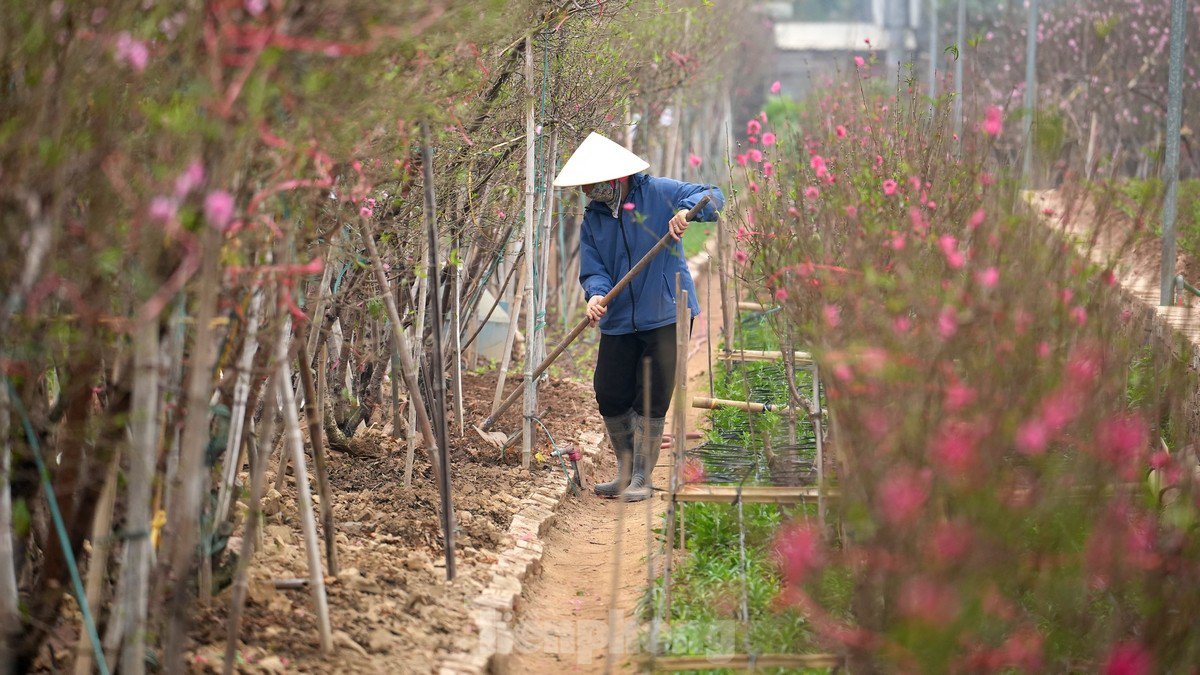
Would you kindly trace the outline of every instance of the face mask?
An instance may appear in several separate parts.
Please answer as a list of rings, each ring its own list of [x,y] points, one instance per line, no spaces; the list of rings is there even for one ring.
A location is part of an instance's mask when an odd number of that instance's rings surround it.
[[[588,199],[605,203],[609,203],[615,201],[616,197],[616,181],[607,181],[609,182],[598,183],[592,186],[585,194]]]

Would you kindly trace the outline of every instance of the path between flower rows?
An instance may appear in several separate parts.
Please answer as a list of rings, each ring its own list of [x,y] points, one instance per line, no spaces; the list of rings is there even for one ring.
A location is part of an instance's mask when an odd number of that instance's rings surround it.
[[[632,672],[638,634],[644,627],[633,614],[648,585],[646,503],[621,506],[617,501],[598,498],[589,491],[594,480],[607,480],[616,468],[606,440],[603,445],[604,458],[595,476],[588,477],[588,492],[565,503],[552,530],[545,537],[546,546],[541,576],[527,582],[516,621],[517,644],[501,671],[513,673],[603,672],[609,632],[609,613],[614,569],[618,573],[616,613],[617,632],[615,672]],[[694,274],[703,312],[695,324],[688,364],[689,395],[708,394],[709,336],[718,332],[721,313],[717,281],[703,264]],[[668,458],[665,449],[654,472],[655,486],[666,488],[669,475]],[[657,498],[650,501],[652,527],[659,527],[667,503]],[[688,428],[694,430],[704,421],[703,410],[688,408]],[[613,556],[618,533],[620,538],[620,557]],[[661,555],[656,561],[655,574],[661,573]]]

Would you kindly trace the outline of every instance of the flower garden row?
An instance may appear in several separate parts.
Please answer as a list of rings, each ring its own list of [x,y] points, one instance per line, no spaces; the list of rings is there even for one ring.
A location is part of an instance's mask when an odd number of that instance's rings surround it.
[[[1007,132],[999,109],[978,110],[959,145],[951,132],[951,100],[890,96],[865,77],[865,62],[844,82],[809,102],[774,101],[746,126],[748,149],[734,167],[745,181],[737,237],[739,274],[749,287],[766,288],[781,306],[789,333],[812,350],[824,376],[840,490],[837,536],[801,518],[777,530],[774,569],[752,583],[782,582],[772,602],[798,610],[806,629],[789,634],[794,652],[818,644],[845,654],[851,668],[931,672],[1024,670],[1138,672],[1184,667],[1200,659],[1200,642],[1190,629],[1200,614],[1200,540],[1194,457],[1186,452],[1196,430],[1178,403],[1195,382],[1169,350],[1155,350],[1121,304],[1112,266],[1090,264],[1067,242],[1044,227],[1025,204],[995,150]],[[720,547],[728,548],[729,524],[712,515],[715,537],[708,553],[702,537],[689,544],[691,563],[702,569]],[[720,609],[726,571],[714,567],[695,592],[715,594]]]

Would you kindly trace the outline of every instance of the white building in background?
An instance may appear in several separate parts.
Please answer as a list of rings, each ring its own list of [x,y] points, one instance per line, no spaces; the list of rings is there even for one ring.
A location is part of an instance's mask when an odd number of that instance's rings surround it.
[[[774,22],[777,78],[782,82],[784,94],[801,96],[816,84],[814,78],[835,68],[846,70],[853,67],[851,58],[855,55],[866,56],[874,51],[881,63],[893,63],[888,73],[895,75],[895,63],[911,61],[918,48],[917,32],[928,10],[929,0],[777,0],[761,3],[762,12]]]

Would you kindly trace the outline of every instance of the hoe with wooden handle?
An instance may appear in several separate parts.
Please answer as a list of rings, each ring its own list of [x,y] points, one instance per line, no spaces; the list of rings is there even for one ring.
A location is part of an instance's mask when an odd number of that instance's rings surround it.
[[[520,436],[520,430],[511,438],[502,432],[490,430],[497,418],[518,399],[522,392],[522,387],[518,386],[500,404],[493,412],[478,425],[473,425],[475,429],[484,440],[496,447],[506,448]],[[672,242],[672,234],[668,232],[631,268],[601,300],[600,305],[605,307],[662,251]],[[544,359],[533,372],[532,379],[536,380],[592,322],[585,317],[575,327]],[[710,201],[710,197],[706,195],[686,214],[686,220],[693,221]]]

